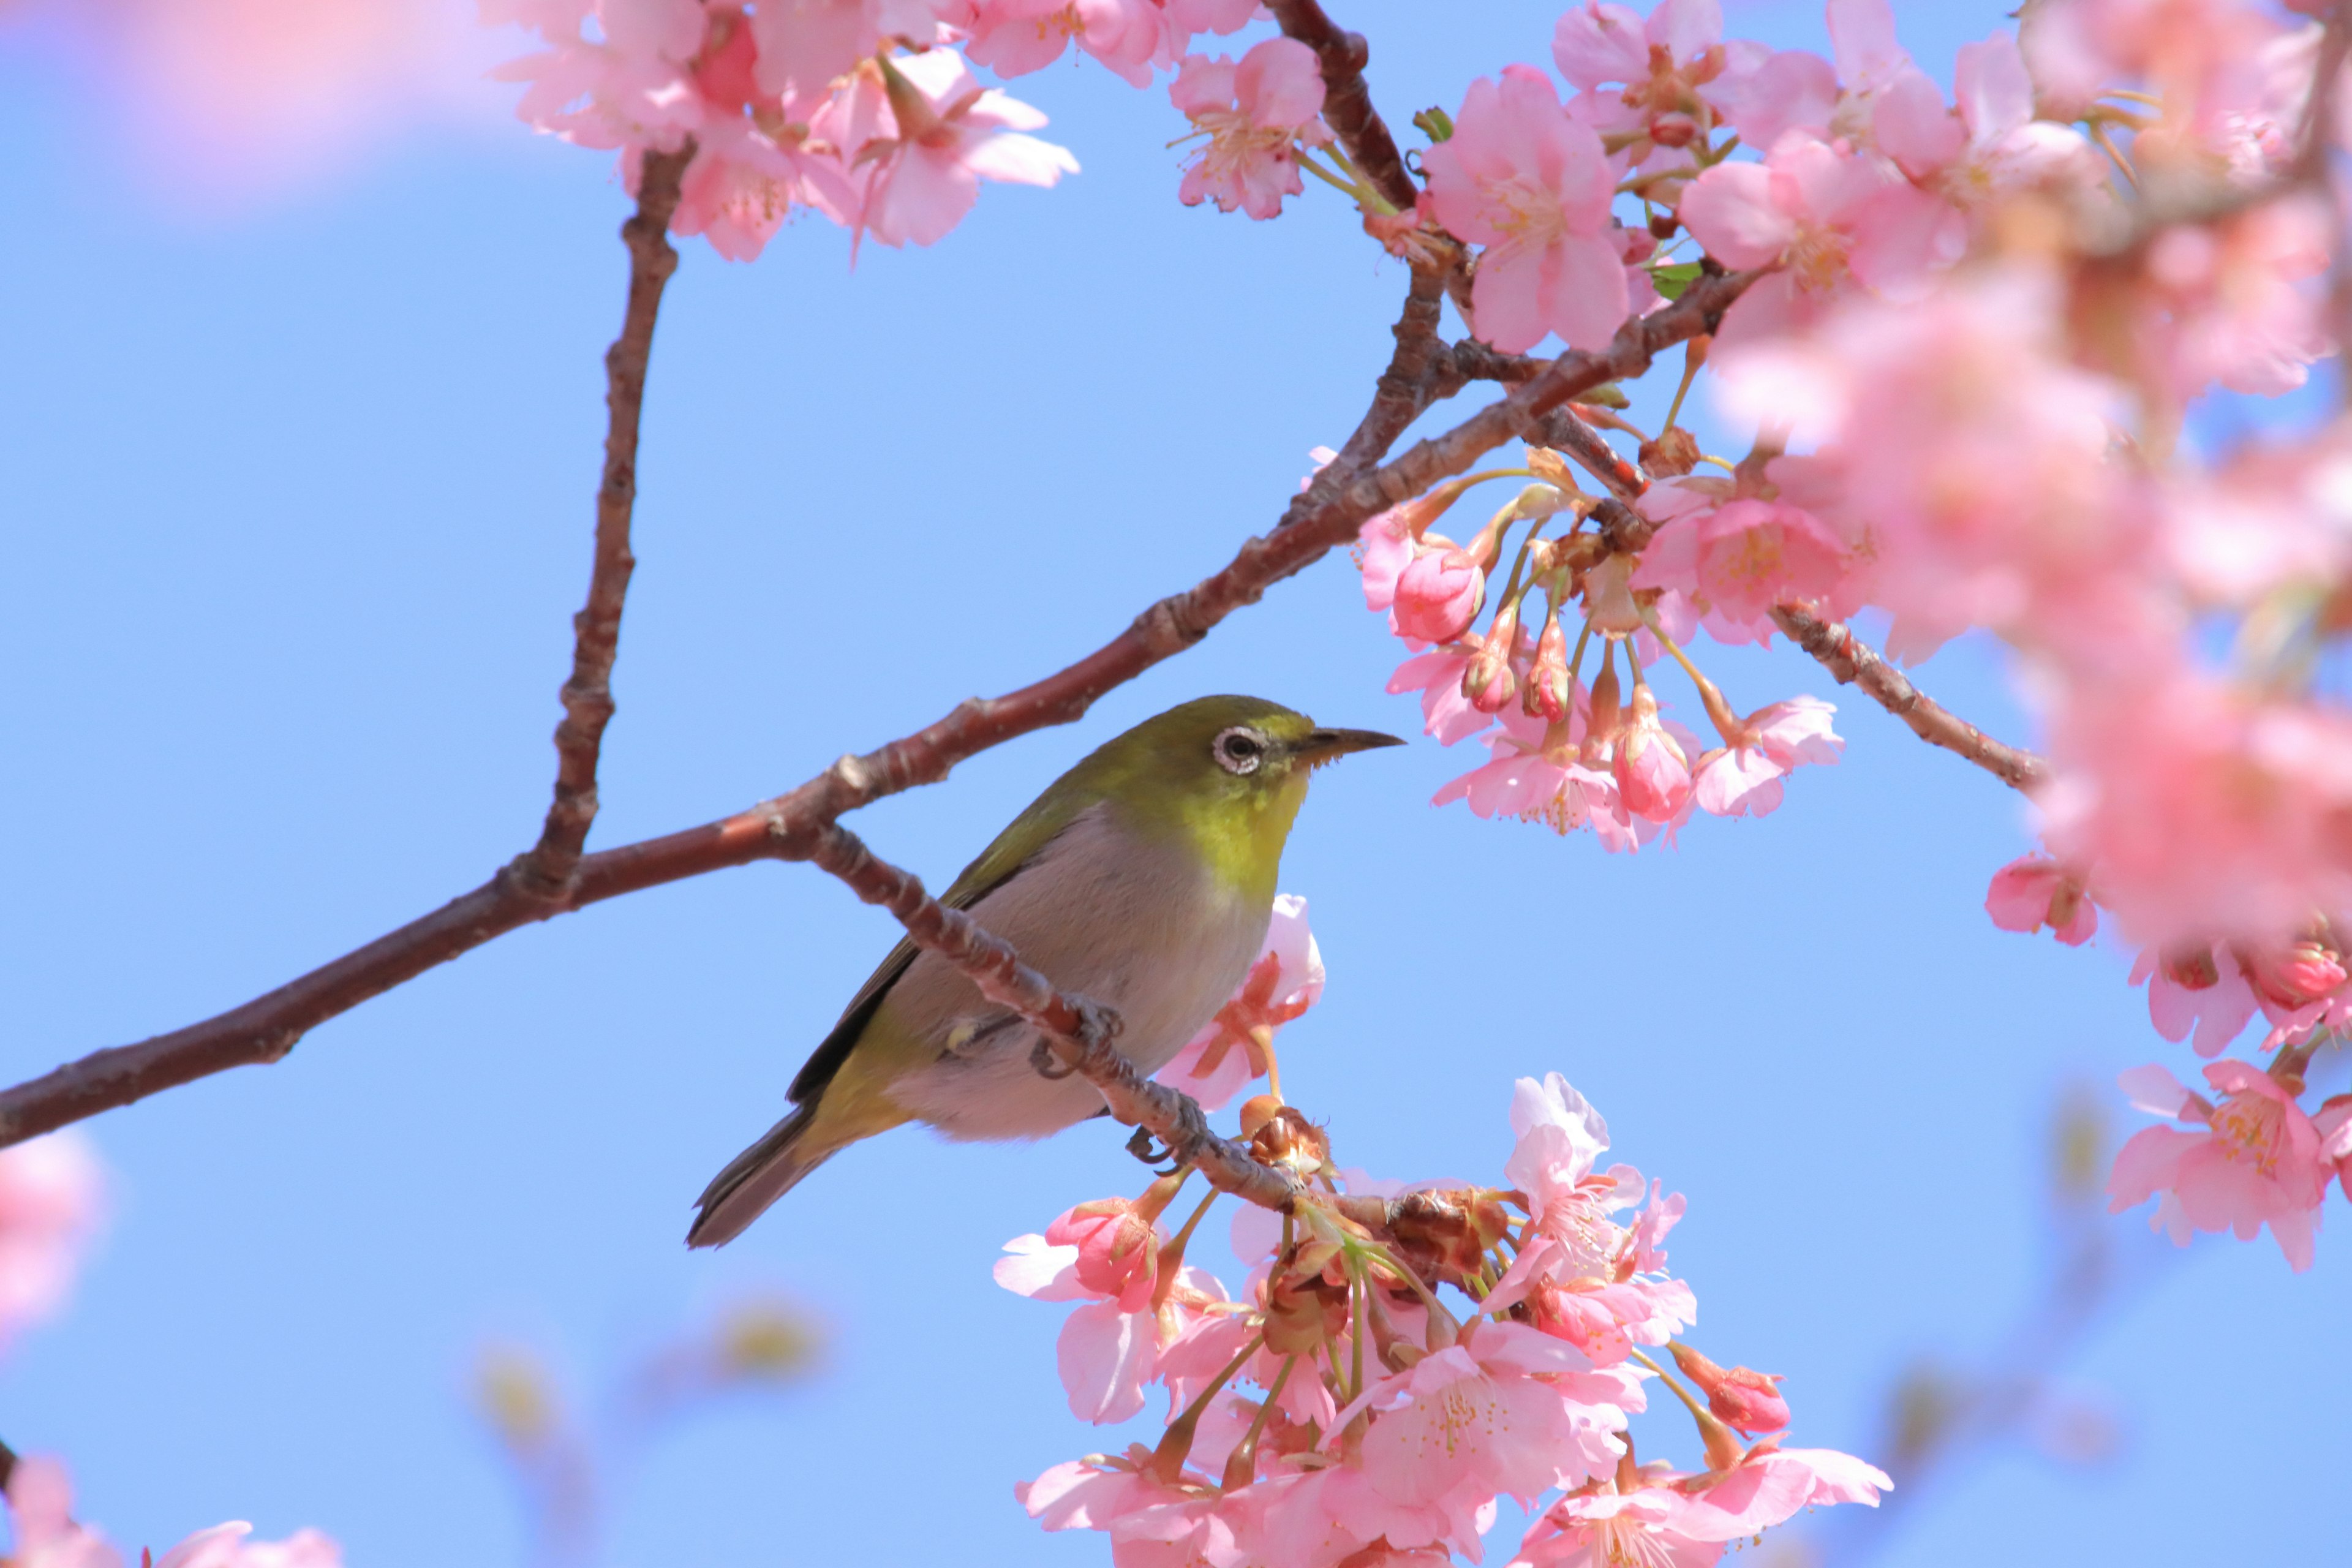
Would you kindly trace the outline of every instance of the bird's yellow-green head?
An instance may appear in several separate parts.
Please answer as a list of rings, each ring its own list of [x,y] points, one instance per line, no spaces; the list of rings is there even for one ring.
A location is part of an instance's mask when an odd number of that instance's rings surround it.
[[[1067,773],[1062,784],[1113,807],[1130,832],[1181,837],[1230,883],[1254,900],[1272,900],[1281,852],[1315,768],[1355,751],[1403,743],[1395,737],[1372,731],[1319,728],[1307,716],[1265,700],[1236,695],[1195,699],[1146,721],[1099,748]]]

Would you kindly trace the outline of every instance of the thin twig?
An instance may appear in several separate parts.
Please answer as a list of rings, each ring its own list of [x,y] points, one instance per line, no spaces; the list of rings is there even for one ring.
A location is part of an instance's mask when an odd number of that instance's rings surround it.
[[[803,857],[847,884],[865,901],[884,906],[898,918],[915,944],[952,963],[990,1000],[1013,1011],[1039,1031],[1060,1065],[1079,1074],[1101,1092],[1115,1119],[1127,1125],[1143,1127],[1159,1139],[1174,1160],[1198,1168],[1212,1185],[1265,1207],[1287,1212],[1307,1190],[1294,1176],[1256,1162],[1244,1146],[1213,1133],[1198,1103],[1176,1089],[1149,1080],[1117,1049],[1118,1015],[1088,999],[1058,992],[1045,977],[1022,962],[1016,951],[966,915],[930,899],[918,877],[878,858],[854,833],[832,823],[814,833]]]
[[[278,1061],[314,1026],[511,930],[625,894],[760,859],[809,856],[816,835],[844,814],[898,792],[944,779],[957,763],[1024,733],[1081,718],[1099,696],[1197,642],[1226,616],[1353,539],[1366,519],[1470,468],[1483,453],[1529,432],[1544,413],[1592,386],[1641,374],[1658,353],[1696,333],[1712,331],[1755,273],[1702,279],[1674,305],[1624,326],[1608,353],[1566,353],[1505,398],[1383,466],[1340,478],[1337,462],[1289,506],[1276,529],[1245,542],[1227,566],[1190,589],[1157,602],[1099,649],[1045,679],[998,699],[968,700],[933,724],[861,756],[846,756],[802,786],[738,815],[670,835],[583,856],[567,889],[550,899],[525,893],[504,873],[439,909],[256,999],[215,1017],[142,1042],[100,1050],[0,1093],[0,1148],[229,1068]],[[1385,430],[1396,413],[1377,403],[1366,418]],[[1418,353],[1419,334],[1400,329],[1399,353]],[[1409,313],[1423,307],[1418,278]]]
[[[1989,771],[2016,789],[2030,793],[2049,782],[2049,764],[2037,754],[1991,739],[1932,700],[1840,622],[1822,619],[1801,606],[1783,604],[1771,611],[1775,623],[1802,648],[1823,665],[1841,684],[1853,683],[1928,742],[1950,751]]]
[[[608,425],[602,479],[597,498],[593,561],[585,605],[574,617],[575,645],[571,675],[561,689],[564,715],[553,736],[560,763],[552,799],[538,845],[509,868],[513,882],[525,892],[549,898],[565,890],[576,872],[584,841],[598,809],[597,776],[603,733],[615,710],[610,684],[627,590],[635,563],[630,542],[641,416],[652,341],[662,293],[679,259],[667,235],[680,195],[680,182],[696,149],[690,140],[677,152],[648,153],[644,160],[636,211],[620,229],[632,260],[623,329],[606,353]]]
[[[1369,46],[1362,35],[1339,28],[1315,0],[1269,0],[1269,5],[1284,33],[1315,49],[1326,89],[1323,116],[1356,166],[1384,199],[1400,212],[1411,212],[1419,194],[1390,131],[1372,104],[1362,71],[1369,58]]]

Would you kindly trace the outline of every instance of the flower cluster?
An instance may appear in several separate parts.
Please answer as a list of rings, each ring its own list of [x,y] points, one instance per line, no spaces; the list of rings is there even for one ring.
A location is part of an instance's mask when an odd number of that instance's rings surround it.
[[[98,1158],[79,1135],[68,1130],[0,1151],[0,1346],[18,1330],[55,1312],[69,1291],[100,1212],[102,1178]],[[13,1568],[124,1568],[124,1556],[102,1534],[73,1519],[71,1481],[64,1464],[50,1457],[32,1455],[15,1461],[4,1494],[13,1538]],[[303,1530],[281,1542],[250,1542],[251,1524],[232,1521],[192,1534],[158,1558],[141,1553],[155,1568],[341,1568],[340,1547],[316,1530]]]
[[[1060,1464],[1018,1491],[1045,1528],[1105,1531],[1118,1564],[1283,1563],[1303,1568],[1476,1558],[1500,1496],[1541,1510],[1516,1560],[1712,1563],[1727,1548],[1816,1504],[1875,1500],[1889,1479],[1848,1455],[1780,1446],[1790,1415],[1774,1377],[1717,1363],[1675,1339],[1696,1316],[1690,1287],[1667,1274],[1663,1242],[1685,1206],[1628,1165],[1599,1166],[1609,1135],[1599,1114],[1558,1075],[1517,1085],[1506,1188],[1399,1187],[1334,1168],[1326,1134],[1271,1094],[1243,1110],[1254,1153],[1294,1172],[1318,1195],[1285,1217],[1249,1208],[1234,1221],[1234,1251],[1254,1267],[1237,1297],[1184,1258],[1214,1193],[1171,1236],[1159,1223],[1185,1174],[1163,1176],[1140,1199],[1090,1202],[1008,1245],[998,1282],[1037,1300],[1082,1300],[1062,1334],[1062,1370],[1075,1412],[1097,1423],[1136,1415],[1153,1384],[1168,1391],[1168,1422],[1158,1444]],[[1690,1472],[1636,1461],[1629,1427],[1657,1379],[1698,1425],[1704,1465]],[[1668,1348],[1689,1388],[1641,1347]]]
[[[1527,468],[1473,474],[1370,520],[1360,532],[1360,561],[1368,607],[1388,611],[1392,632],[1419,651],[1398,667],[1388,689],[1421,692],[1426,731],[1446,744],[1482,735],[1492,760],[1445,785],[1435,803],[1465,800],[1476,815],[1546,822],[1561,833],[1589,827],[1609,849],[1633,849],[1675,831],[1696,811],[1717,816],[1765,816],[1781,802],[1784,777],[1801,764],[1836,763],[1843,743],[1832,728],[1832,705],[1802,695],[1739,715],[1683,647],[1717,604],[1691,587],[1644,581],[1655,560],[1706,559],[1709,576],[1753,575],[1796,549],[1774,517],[1741,517],[1737,501],[1720,509],[1734,523],[1698,543],[1700,522],[1685,516],[1685,531],[1660,528],[1651,554],[1638,558],[1612,549],[1588,523],[1593,510],[1559,452],[1532,447]],[[1533,479],[1464,546],[1431,526],[1475,483],[1511,476]],[[1669,657],[1693,686],[1717,740],[1713,745],[1664,712],[1646,668]],[[1523,520],[1533,523],[1517,547],[1484,631],[1474,629],[1513,531]],[[1696,491],[1657,485],[1643,496],[1689,514]],[[1547,536],[1547,521],[1562,518],[1570,526]]]
[[[1664,0],[1648,14],[1587,0],[1559,17],[1552,75],[1522,66],[1472,86],[1455,116],[1432,116],[1419,221],[1474,247],[1473,327],[1495,349],[1596,349],[1707,268],[1755,275],[1711,337],[1693,342],[1662,428],[1635,426],[1611,388],[1570,408],[1572,441],[1445,484],[1371,520],[1359,547],[1367,601],[1413,649],[1389,689],[1421,693],[1429,732],[1446,744],[1480,735],[1493,758],[1439,793],[1478,812],[1590,828],[1612,849],[1670,837],[1692,812],[1762,815],[1796,765],[1836,759],[1827,706],[1801,697],[1741,717],[1696,664],[1694,639],[1769,645],[1782,616],[1885,615],[1890,654],[1917,661],[1961,633],[1989,631],[2011,647],[2048,740],[2049,773],[2032,790],[2044,848],[1997,874],[1986,907],[2001,927],[2087,942],[2105,912],[2134,946],[2158,1030],[2214,1057],[2262,1014],[2267,1068],[2215,1064],[2217,1103],[2183,1089],[2139,1097],[2184,1126],[2136,1141],[2113,1179],[2118,1206],[2161,1194],[2157,1221],[2175,1232],[2269,1226],[2293,1258],[2305,1261],[2347,1100],[2304,1107],[2307,1065],[2352,1019],[2352,717],[2324,678],[2352,615],[2352,427],[2340,416],[2210,451],[2195,421],[2215,394],[2273,395],[2297,388],[2333,344],[2326,282],[2347,199],[2301,138],[2347,139],[2347,91],[2313,122],[2323,28],[2249,0],[2051,0],[1958,55],[1949,98],[1902,48],[1886,0],[1828,0],[1833,58],[1724,38],[1712,0]],[[1675,420],[1701,370],[1757,436],[1737,460],[1706,455]],[[1535,480],[1463,543],[1433,527],[1474,485],[1508,477]],[[1664,657],[1685,670],[1716,733],[1706,742],[1665,715],[1644,671]]]
[[[517,112],[535,127],[586,147],[619,150],[627,188],[637,190],[645,154],[692,149],[672,227],[681,235],[701,234],[726,258],[751,259],[795,212],[809,211],[890,246],[935,244],[973,207],[982,180],[1050,186],[1078,166],[1066,150],[1029,135],[1046,116],[977,79],[974,64],[1007,79],[1039,70],[1074,47],[1133,85],[1150,85],[1156,68],[1176,69],[1171,95],[1201,140],[1181,177],[1180,198],[1267,219],[1301,189],[1302,166],[1351,191],[1359,184],[1314,164],[1306,150],[1331,142],[1319,119],[1325,89],[1312,50],[1286,37],[1264,39],[1235,60],[1187,52],[1196,35],[1231,35],[1255,15],[1254,0],[758,0],[740,5],[688,0],[485,0],[486,20],[527,26],[550,47],[502,68],[503,77],[528,84]]]

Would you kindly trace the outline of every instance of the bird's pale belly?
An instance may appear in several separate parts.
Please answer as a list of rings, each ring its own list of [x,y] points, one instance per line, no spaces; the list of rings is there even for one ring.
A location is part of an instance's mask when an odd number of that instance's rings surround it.
[[[1147,1074],[1166,1065],[1241,983],[1264,941],[1271,909],[1221,880],[1180,844],[1142,841],[1121,831],[1097,809],[1061,835],[1049,851],[1054,876],[1020,875],[969,911],[983,927],[1004,938],[1058,987],[1108,1004],[1122,1016],[1118,1047]],[[911,1115],[959,1141],[1041,1138],[1096,1114],[1104,1108],[1100,1094],[1082,1079],[1045,1079],[1032,1065],[1035,1032],[985,999],[953,968],[927,952],[918,957],[883,1005],[900,1018],[940,1019],[924,1032],[931,1060],[891,1081],[888,1097]]]

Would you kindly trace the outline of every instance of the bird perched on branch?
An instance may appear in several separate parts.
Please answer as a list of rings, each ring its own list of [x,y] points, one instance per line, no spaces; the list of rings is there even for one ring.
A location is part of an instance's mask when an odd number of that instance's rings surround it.
[[[1349,752],[1402,742],[1384,733],[1318,728],[1307,717],[1261,699],[1218,695],[1179,705],[1105,743],[1055,782],[961,874],[941,900],[1007,942],[1057,986],[1115,1007],[1123,1021],[1117,1046],[1147,1076],[1171,1061],[1244,979],[1267,932],[1281,855],[1314,768]],[[793,1111],[717,1175],[700,1199],[688,1246],[724,1245],[829,1156],[851,1143],[918,1120],[957,1140],[1037,1139],[1103,1111],[1102,1095],[1082,1078],[1047,1079],[1031,1064],[1037,1036],[1018,1016],[990,1002],[949,962],[902,941],[866,983],[790,1087]]]

